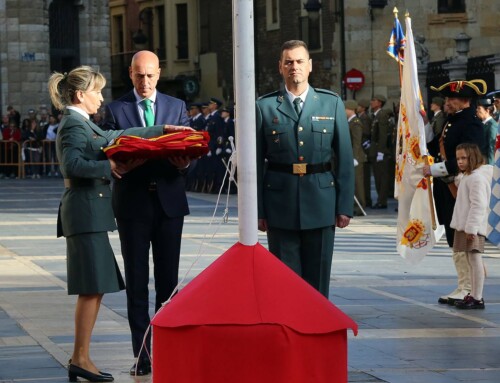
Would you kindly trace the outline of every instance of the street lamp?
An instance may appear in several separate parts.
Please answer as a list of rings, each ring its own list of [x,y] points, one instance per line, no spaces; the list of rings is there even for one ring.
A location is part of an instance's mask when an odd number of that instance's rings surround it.
[[[307,0],[307,1],[304,5],[304,9],[308,12],[309,18],[312,20],[317,20],[319,17],[319,12],[322,6],[319,0]]]

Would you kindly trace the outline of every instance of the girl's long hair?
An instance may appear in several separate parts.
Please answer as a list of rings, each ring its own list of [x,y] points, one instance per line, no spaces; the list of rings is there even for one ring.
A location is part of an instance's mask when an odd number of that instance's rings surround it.
[[[477,145],[473,143],[462,143],[457,146],[455,150],[464,150],[468,157],[468,166],[464,173],[465,174],[469,174],[473,171],[486,163],[485,159]]]

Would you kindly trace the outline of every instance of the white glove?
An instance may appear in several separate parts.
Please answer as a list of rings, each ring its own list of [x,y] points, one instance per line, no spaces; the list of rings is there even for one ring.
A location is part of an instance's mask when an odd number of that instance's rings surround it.
[[[211,157],[212,155],[211,151],[210,150],[207,154],[207,157]]]
[[[226,148],[225,151],[227,154],[231,154],[232,152],[232,150],[228,148]]]
[[[354,167],[358,166],[359,162],[355,159],[353,159],[354,165]]]
[[[383,161],[384,155],[384,153],[378,152],[377,155],[376,161],[379,162]]]
[[[217,156],[221,154],[220,153],[222,152],[222,149],[221,148],[217,148],[216,150],[216,154]]]

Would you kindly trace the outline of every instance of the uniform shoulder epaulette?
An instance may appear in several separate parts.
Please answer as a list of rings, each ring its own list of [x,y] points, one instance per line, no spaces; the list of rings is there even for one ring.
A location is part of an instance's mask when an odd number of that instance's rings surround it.
[[[280,93],[279,89],[278,91],[274,91],[270,93],[268,93],[257,98],[257,100],[260,100],[266,98],[278,96]]]
[[[338,97],[340,96],[336,93],[330,90],[319,88],[314,88],[316,92],[323,93],[331,95]]]

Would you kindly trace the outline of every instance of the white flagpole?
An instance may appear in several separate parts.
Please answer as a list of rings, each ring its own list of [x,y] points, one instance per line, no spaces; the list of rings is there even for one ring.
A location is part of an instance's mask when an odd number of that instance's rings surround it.
[[[233,0],[233,31],[234,63],[235,114],[238,191],[239,239],[242,244],[250,246],[254,245],[258,242],[257,227],[257,187],[256,164],[256,140],[255,131],[256,127],[255,106],[255,73],[254,50],[254,25],[253,0]]]

